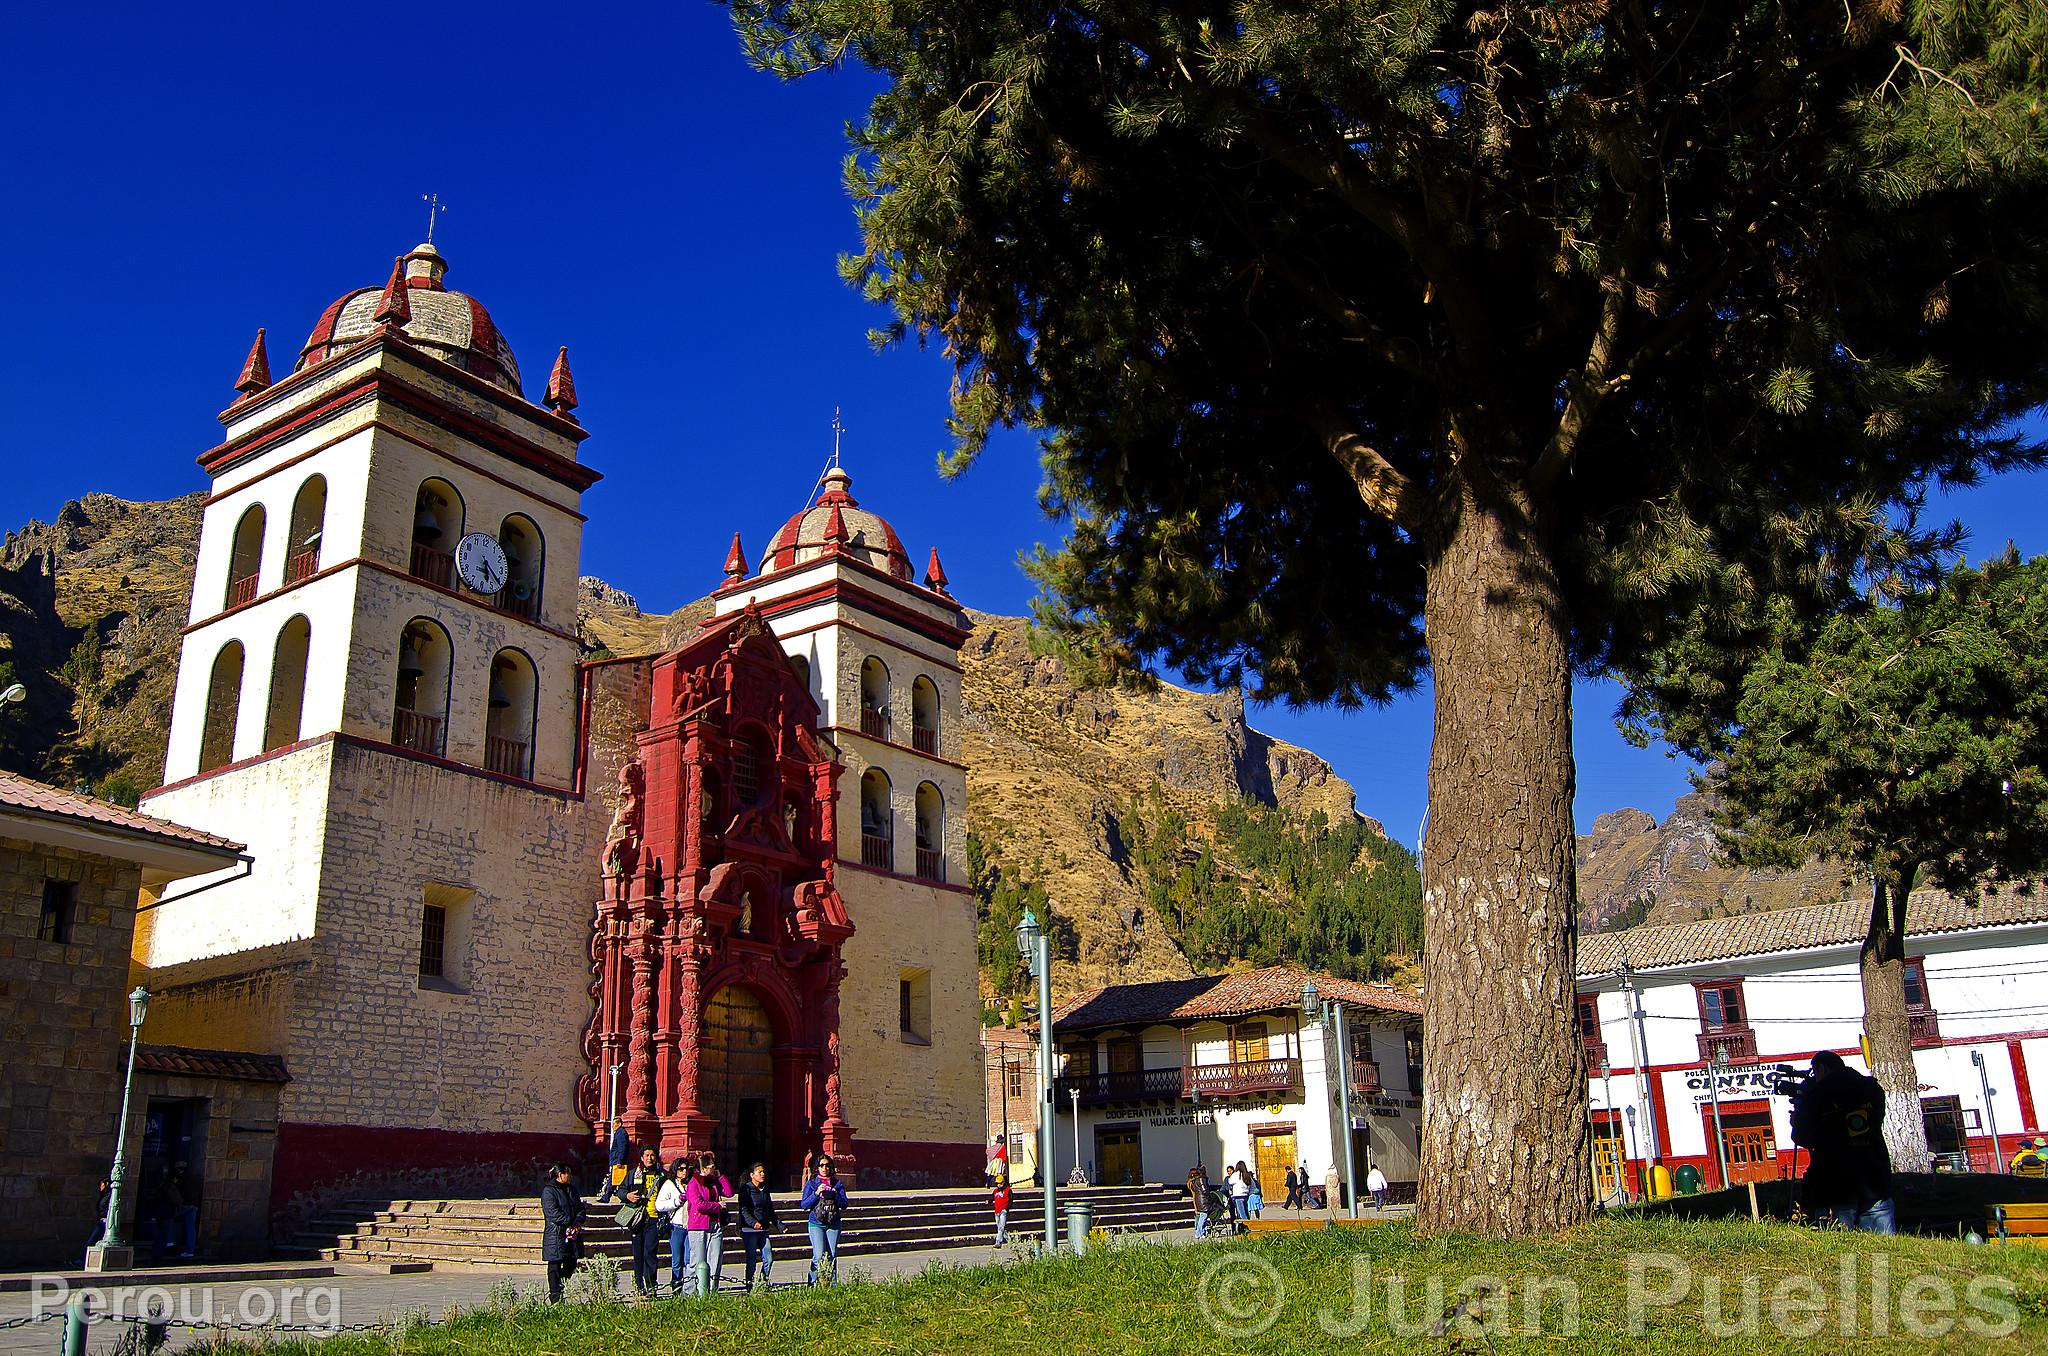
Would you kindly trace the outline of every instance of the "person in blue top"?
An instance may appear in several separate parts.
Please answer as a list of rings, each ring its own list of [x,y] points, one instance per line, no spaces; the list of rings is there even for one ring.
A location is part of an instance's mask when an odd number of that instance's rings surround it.
[[[807,1218],[812,1254],[810,1284],[831,1284],[836,1277],[836,1264],[842,1220],[847,1200],[845,1188],[836,1178],[836,1168],[830,1156],[820,1153],[813,1162],[812,1171],[804,1185],[801,1206]]]

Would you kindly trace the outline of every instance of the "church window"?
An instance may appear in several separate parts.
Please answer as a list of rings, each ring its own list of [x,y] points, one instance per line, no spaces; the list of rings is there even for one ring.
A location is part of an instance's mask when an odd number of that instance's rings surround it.
[[[912,746],[916,751],[927,754],[937,754],[940,706],[937,687],[929,677],[921,675],[912,682]]]
[[[513,514],[504,519],[498,539],[506,554],[508,570],[507,582],[495,599],[498,607],[515,615],[530,619],[539,618],[544,559],[544,543],[538,527],[525,515]]]
[[[436,623],[426,618],[414,618],[401,631],[392,740],[398,746],[440,757],[444,751],[449,688],[452,669],[452,648],[446,632]]]
[[[410,573],[415,577],[441,588],[453,587],[453,549],[463,533],[464,508],[461,496],[447,480],[432,478],[423,482],[417,492],[411,539]]]
[[[469,923],[474,892],[466,887],[430,881],[422,888],[418,956],[418,987],[460,993],[466,977],[465,966],[469,943]]]
[[[926,968],[904,968],[899,971],[899,1013],[900,1037],[904,1043],[928,1045],[931,1039],[931,1010],[930,971]]]
[[[945,878],[945,809],[942,796],[935,784],[928,781],[918,785],[915,798],[916,822],[916,874],[923,879],[942,882]]]
[[[240,641],[231,641],[218,653],[211,671],[203,722],[197,771],[203,773],[225,765],[233,759],[244,666],[244,649]]]
[[[759,750],[754,740],[743,733],[733,741],[731,752],[734,794],[739,807],[753,806],[760,792]]]
[[[318,571],[324,532],[324,520],[327,498],[327,485],[324,477],[316,474],[308,478],[301,486],[294,500],[288,540],[284,583],[288,586],[308,578]]]
[[[310,639],[310,622],[304,615],[297,615],[288,620],[280,631],[274,651],[263,748],[266,752],[294,743],[300,738]]]
[[[257,594],[266,517],[264,507],[256,505],[249,508],[238,521],[232,542],[224,607],[235,608],[253,601]]]
[[[77,888],[76,882],[46,879],[43,887],[37,940],[65,945],[71,941],[75,911]]]
[[[872,738],[885,740],[889,738],[890,718],[890,680],[887,668],[879,659],[869,656],[863,660],[861,667],[861,732]]]
[[[422,978],[442,978],[445,966],[446,911],[443,906],[426,903],[423,907],[418,972]]]
[[[870,768],[861,775],[861,812],[862,861],[864,865],[884,870],[894,870],[891,800],[891,786],[887,775],[880,768]]]
[[[485,770],[522,779],[531,779],[536,715],[537,674],[531,659],[520,650],[509,648],[498,652],[493,658],[489,683],[485,743]]]

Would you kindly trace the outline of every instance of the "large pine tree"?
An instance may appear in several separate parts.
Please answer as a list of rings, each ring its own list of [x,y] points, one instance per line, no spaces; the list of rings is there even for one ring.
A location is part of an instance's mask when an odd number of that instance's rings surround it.
[[[1158,661],[1267,699],[1359,703],[1433,679],[1436,717],[1424,867],[1427,986],[1422,1226],[1508,1235],[1569,1224],[1590,1209],[1582,1056],[1570,1022],[1574,988],[1572,674],[1638,667],[1703,614],[1734,640],[1752,636],[1766,597],[1818,615],[1847,598],[1862,563],[1905,550],[1888,509],[1933,476],[1966,477],[2037,456],[2005,428],[2048,391],[2043,91],[2048,12],[2037,0],[1731,0],[1727,3],[1171,0],[729,0],[750,54],[785,77],[857,62],[883,76],[847,168],[866,245],[848,272],[895,315],[885,334],[939,342],[955,365],[955,466],[1009,423],[1046,430],[1047,504],[1071,523],[1065,545],[1038,561],[1046,619],[1107,677]]]

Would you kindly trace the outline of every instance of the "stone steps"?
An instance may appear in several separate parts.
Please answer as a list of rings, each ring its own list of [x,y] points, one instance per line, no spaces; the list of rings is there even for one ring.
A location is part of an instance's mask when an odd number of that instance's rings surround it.
[[[333,1262],[372,1265],[419,1262],[456,1269],[539,1265],[543,1224],[537,1201],[517,1199],[351,1201],[318,1217],[278,1251],[283,1254]],[[855,1193],[849,1206],[840,1254],[849,1258],[889,1252],[987,1246],[993,1239],[993,1225],[985,1192],[973,1189]],[[1179,1186],[1062,1189],[1058,1202],[1085,1198],[1093,1204],[1095,1226],[1115,1230],[1158,1230],[1186,1226],[1193,1213]],[[584,1235],[585,1251],[624,1259],[631,1255],[630,1239],[612,1218],[612,1207],[591,1203]],[[808,1244],[794,1192],[777,1196],[786,1221],[777,1243],[796,1254],[807,1254]],[[1010,1220],[1012,1231],[1033,1235],[1042,1216],[1041,1194],[1034,1190],[1014,1192]],[[727,1251],[737,1250],[737,1240],[728,1238]]]

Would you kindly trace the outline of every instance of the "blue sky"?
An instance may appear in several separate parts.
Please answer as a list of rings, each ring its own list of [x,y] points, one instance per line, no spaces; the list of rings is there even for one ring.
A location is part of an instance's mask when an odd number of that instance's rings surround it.
[[[665,611],[714,587],[732,530],[743,531],[750,556],[803,500],[829,452],[834,407],[842,408],[855,495],[891,518],[918,562],[937,543],[958,597],[985,611],[1021,612],[1031,592],[1015,558],[1057,530],[1036,511],[1037,449],[1026,437],[1004,439],[962,480],[938,478],[949,369],[935,353],[872,351],[864,335],[881,317],[837,280],[835,258],[857,241],[839,176],[846,124],[873,86],[856,74],[786,86],[746,68],[720,6],[686,3],[656,6],[154,7],[24,8],[10,22],[11,70],[0,95],[13,163],[1,226],[14,319],[0,334],[0,390],[8,405],[0,527],[51,513],[88,489],[156,499],[203,487],[193,458],[218,438],[215,420],[257,326],[267,327],[274,372],[286,372],[322,307],[348,289],[379,282],[424,232],[428,191],[450,204],[435,231],[454,288],[479,296],[513,344],[536,397],[558,344],[568,344],[590,438],[584,455],[608,477],[588,493],[584,567]],[[1430,722],[1426,691],[1380,711],[1255,712],[1254,724],[1329,757],[1395,838],[1413,845],[1423,811]],[[1626,747],[1612,727],[1613,687],[1585,684],[1578,705],[1579,823],[1624,804],[1663,815],[1686,781],[1674,759]],[[1971,526],[1977,554],[2014,539],[2027,552],[2047,550],[2048,477],[2026,476],[1955,497],[1947,507]]]

